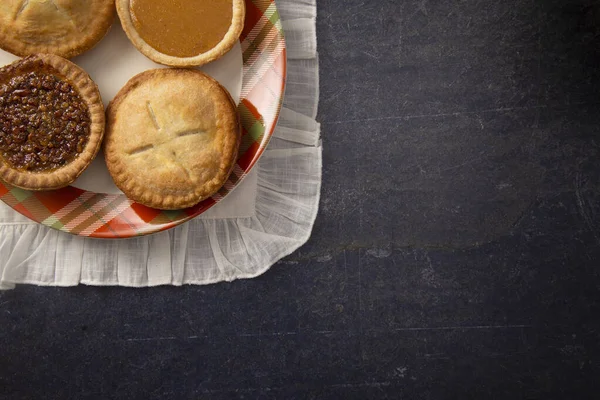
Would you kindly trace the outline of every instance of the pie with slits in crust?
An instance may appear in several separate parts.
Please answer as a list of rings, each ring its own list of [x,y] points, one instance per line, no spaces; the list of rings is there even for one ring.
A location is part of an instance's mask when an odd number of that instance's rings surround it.
[[[31,190],[48,190],[61,188],[73,182],[93,160],[101,145],[105,127],[104,107],[97,87],[85,71],[69,61],[56,55],[39,54],[30,56],[0,69],[0,179],[12,185]]]
[[[220,58],[236,44],[244,27],[245,15],[245,0],[116,0],[117,11],[125,32],[136,48],[147,57],[160,64],[177,67],[199,66]]]
[[[90,49],[104,37],[115,18],[115,0],[0,0],[0,48],[19,56],[24,56],[36,53],[47,53],[59,55],[66,58],[71,58]]]
[[[215,194],[226,182],[236,162],[241,136],[241,127],[235,104],[228,92],[218,82],[199,71],[186,69],[158,69],[144,72],[131,79],[108,106],[107,115],[107,128],[104,149],[107,167],[116,185],[131,199],[141,204],[158,209],[178,209],[190,207]]]

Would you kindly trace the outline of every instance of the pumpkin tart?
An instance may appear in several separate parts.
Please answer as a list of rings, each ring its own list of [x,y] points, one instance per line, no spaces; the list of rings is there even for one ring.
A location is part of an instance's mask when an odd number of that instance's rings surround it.
[[[125,32],[134,45],[146,56],[155,62],[169,66],[182,67],[199,66],[220,58],[232,48],[238,40],[243,29],[245,17],[245,0],[116,0],[117,11]]]

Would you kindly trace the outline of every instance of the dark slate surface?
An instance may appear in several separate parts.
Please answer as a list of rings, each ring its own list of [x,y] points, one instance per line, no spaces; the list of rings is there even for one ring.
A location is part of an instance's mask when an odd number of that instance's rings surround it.
[[[0,295],[0,397],[8,399],[169,398],[320,399],[439,398],[566,399],[598,398],[600,319],[600,3],[586,0],[422,0],[320,1],[318,29],[322,71],[320,120],[323,124],[325,170],[321,212],[309,244],[258,279],[205,287],[147,289],[93,288],[56,289],[23,287]]]

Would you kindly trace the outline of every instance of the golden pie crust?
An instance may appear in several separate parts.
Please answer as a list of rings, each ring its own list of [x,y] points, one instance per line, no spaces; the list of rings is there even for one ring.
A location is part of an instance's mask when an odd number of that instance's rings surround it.
[[[167,54],[156,49],[146,42],[142,37],[136,28],[132,11],[132,0],[116,0],[116,8],[123,27],[127,35],[136,48],[147,57],[156,62],[164,65],[176,67],[190,67],[204,65],[221,57],[227,53],[238,41],[244,26],[246,8],[245,7],[245,0],[232,0],[232,19],[228,29],[221,41],[208,50],[196,55],[183,57]],[[168,34],[168,30],[163,26],[159,25],[157,20],[157,24],[154,29],[159,30]],[[216,0],[202,0],[208,2],[213,2]]]
[[[32,72],[46,74],[57,78],[59,82],[68,83],[78,96],[83,113],[87,112],[86,127],[81,130],[82,135],[87,135],[87,140],[80,151],[74,151],[72,159],[60,167],[45,170],[31,171],[16,167],[6,160],[0,151],[0,178],[11,185],[30,190],[53,190],[69,185],[83,172],[95,157],[101,146],[105,128],[105,117],[103,103],[97,86],[86,72],[71,62],[56,55],[44,54],[36,54],[18,61],[0,70],[0,96],[6,84],[16,77],[25,75]],[[49,112],[56,112],[58,108],[68,109],[69,105],[65,103],[50,107]],[[5,131],[0,131],[0,135],[7,135]],[[48,132],[40,132],[40,134],[48,134]],[[36,131],[32,129],[34,136]],[[6,119],[5,114],[1,117]]]
[[[235,104],[228,92],[217,81],[197,70],[181,69],[158,69],[144,72],[131,79],[107,107],[107,129],[104,145],[106,164],[115,183],[130,199],[147,206],[159,209],[180,209],[190,207],[215,194],[226,182],[236,163],[241,137],[241,127]]]
[[[19,56],[24,56],[36,53],[46,53],[59,55],[66,58],[71,58],[90,49],[103,38],[114,21],[115,15],[114,0],[2,0],[0,4],[0,48]]]

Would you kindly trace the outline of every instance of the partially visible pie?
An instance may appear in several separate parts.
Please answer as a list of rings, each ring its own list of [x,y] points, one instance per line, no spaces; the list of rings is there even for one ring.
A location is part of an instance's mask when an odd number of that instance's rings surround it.
[[[36,53],[47,53],[59,55],[66,58],[71,58],[91,48],[104,37],[114,20],[115,14],[115,0],[1,0],[0,5],[0,48],[19,56],[24,56]]]
[[[104,109],[98,88],[85,71],[69,61],[56,55],[39,54],[30,56],[0,69],[0,179],[12,185],[31,190],[50,190],[66,186],[75,180],[96,156],[103,138],[105,123]]]
[[[116,0],[117,11],[123,27],[130,40],[142,53],[155,62],[169,66],[182,67],[199,66],[220,58],[232,48],[238,40],[243,29],[245,18],[245,0]]]
[[[158,69],[144,72],[131,79],[108,106],[107,115],[107,128],[104,146],[105,157],[108,169],[115,183],[128,197],[141,204],[158,209],[178,209],[190,207],[213,195],[225,184],[236,162],[241,136],[241,128],[236,105],[227,91],[217,81],[197,70],[183,69]]]

